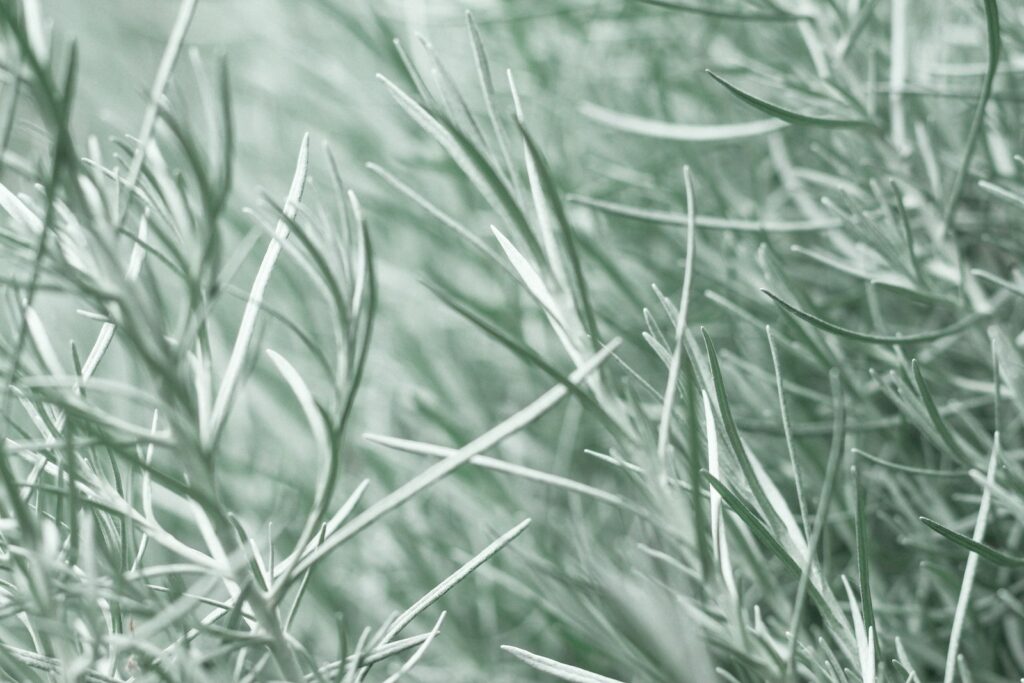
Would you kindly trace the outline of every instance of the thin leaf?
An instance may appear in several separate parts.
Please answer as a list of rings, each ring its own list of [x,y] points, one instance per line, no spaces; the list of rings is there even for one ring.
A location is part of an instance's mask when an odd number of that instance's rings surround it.
[[[830,218],[801,221],[793,221],[770,219],[758,220],[695,215],[695,223],[698,228],[705,229],[747,232],[809,232],[838,229],[842,224],[841,220]],[[610,201],[569,194],[567,201],[590,207],[610,214],[652,223],[684,226],[688,225],[688,216],[683,213],[637,207]]]
[[[955,663],[956,665],[960,641],[976,573],[979,554],[972,552],[968,557],[955,610],[947,652],[943,683],[952,683],[956,674]],[[976,543],[982,543],[987,526],[993,486],[1000,453],[1000,438],[997,431],[993,437],[993,445],[972,539]]]
[[[532,668],[560,679],[574,683],[623,683],[617,680],[547,658],[510,645],[501,645],[502,649],[518,658]]]
[[[728,9],[721,7],[709,5],[703,5],[682,0],[641,0],[645,3],[678,11],[702,15],[718,19],[727,19],[743,21],[782,22],[789,22],[809,18],[805,15],[783,11],[761,11],[737,9]]]
[[[714,343],[706,330],[701,328],[709,361],[720,414],[731,447],[739,463],[747,483],[750,488],[761,511],[766,515],[774,516],[774,510],[753,468],[733,417]]]
[[[767,290],[760,290],[769,297],[784,310],[820,329],[835,335],[871,344],[898,345],[934,341],[965,331],[980,321],[990,317],[991,313],[974,313],[951,325],[934,331],[904,335],[879,335],[859,332],[845,328],[817,317],[799,309]]]
[[[621,496],[568,478],[521,465],[482,455],[478,455],[469,460],[470,464],[490,470],[502,472],[585,496],[634,512],[640,511]],[[458,455],[457,449],[376,434],[365,434],[364,438],[371,442],[404,452],[440,458],[454,457]]]
[[[716,142],[737,140],[760,136],[775,132],[787,127],[788,123],[775,119],[763,119],[740,123],[710,124],[687,124],[663,121],[646,117],[615,111],[590,102],[583,102],[579,111],[586,117],[616,130],[657,139],[690,142]]]
[[[862,479],[862,469],[855,464],[854,468],[855,498],[855,533],[857,541],[857,550],[858,572],[860,585],[863,622],[873,635],[873,645],[875,654],[879,654],[879,641],[875,619],[870,576],[870,557],[866,508],[866,492]]]
[[[906,465],[885,460],[876,456],[861,450],[855,448],[851,451],[861,457],[871,462],[886,468],[910,474],[924,476],[957,478],[962,477],[970,477],[969,472],[965,471],[948,471],[920,468]]]
[[[453,588],[475,570],[490,559],[520,535],[531,522],[530,518],[521,522],[495,540],[448,577],[429,591],[395,619],[388,628],[381,639],[381,643],[388,643],[417,616]]]
[[[442,118],[430,112],[383,76],[378,76],[392,96],[408,115],[440,144],[487,202],[501,217],[502,221],[514,229],[526,242],[534,256],[540,258],[543,251],[520,208],[497,173],[480,151],[453,126]]]
[[[403,504],[420,492],[436,483],[476,456],[527,426],[544,414],[570,393],[563,385],[559,384],[513,415],[471,441],[460,449],[458,456],[448,458],[428,468],[419,475],[368,507],[312,552],[306,555],[295,567],[295,573],[300,573],[319,562],[326,555],[385,515]],[[622,342],[615,339],[572,373],[569,378],[572,383],[578,384],[601,365]],[[277,586],[285,587],[283,581]]]
[[[708,74],[743,102],[761,111],[788,123],[829,128],[873,128],[875,124],[865,119],[835,118],[803,114],[766,101],[739,88],[707,69]]]
[[[683,173],[688,215],[688,221],[682,289],[674,330],[674,341],[665,388],[663,394],[660,417],[658,424],[656,452],[662,471],[662,476],[667,478],[669,470],[668,465],[668,448],[671,415],[676,396],[678,379],[684,352],[683,340],[686,327],[696,247],[695,234],[695,199],[689,166],[684,166]],[[689,453],[690,458],[695,457],[696,453]]]
[[[971,459],[964,451],[939,411],[925,382],[919,363],[914,359],[911,363],[916,384],[929,417],[939,433],[943,442],[949,449],[951,454],[963,464],[971,465]]]
[[[542,213],[546,208],[554,215],[572,272],[572,293],[586,331],[595,349],[600,340],[596,318],[576,245],[576,237],[564,209],[559,191],[552,176],[547,162],[540,148],[526,129],[522,121],[517,119],[520,132],[523,137],[529,161],[529,168],[533,170],[531,177],[535,175],[538,187],[535,193],[535,203],[539,200],[538,212]],[[558,257],[553,254],[552,258]]]
[[[946,231],[950,229],[954,214],[961,198],[966,178],[973,155],[984,124],[986,106],[992,94],[994,81],[999,63],[1001,48],[1000,20],[997,0],[983,0],[985,14],[988,52],[986,71],[982,88],[967,136],[963,156],[959,165],[943,209],[943,224]],[[947,677],[952,676],[952,667],[947,664]]]
[[[211,410],[209,422],[209,437],[215,441],[226,417],[239,382],[245,359],[249,352],[264,294],[282,247],[281,242],[289,235],[288,221],[295,217],[305,186],[308,169],[308,153],[309,135],[305,134],[300,145],[295,171],[282,214],[282,218],[277,225],[274,236],[267,248],[250,290],[249,300],[246,305],[224,374]]]
[[[974,540],[970,537],[952,530],[937,522],[926,517],[919,517],[920,521],[937,533],[956,544],[962,547],[971,553],[975,553],[983,559],[998,566],[1011,567],[1019,567],[1024,566],[1024,557],[1012,555],[999,550],[987,544]]]

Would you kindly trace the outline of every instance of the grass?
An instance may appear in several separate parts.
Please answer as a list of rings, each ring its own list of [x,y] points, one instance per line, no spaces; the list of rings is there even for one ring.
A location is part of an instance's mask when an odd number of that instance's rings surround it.
[[[453,3],[183,2],[157,19],[123,11],[65,26],[60,2],[0,4],[0,277],[4,293],[0,331],[0,675],[11,681],[272,681],[448,680],[689,681],[1006,681],[1024,671],[1021,458],[1024,370],[1018,218],[1024,195],[1018,151],[1021,14],[1007,1],[786,3],[770,0],[475,3],[472,14]],[[95,65],[116,50],[154,56],[130,67],[140,93],[122,94]],[[256,53],[209,36],[250,26],[274,39]]]

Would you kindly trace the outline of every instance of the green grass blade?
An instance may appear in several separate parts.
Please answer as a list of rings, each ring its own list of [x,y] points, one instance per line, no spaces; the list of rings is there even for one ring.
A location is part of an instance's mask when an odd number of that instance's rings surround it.
[[[772,522],[771,526],[776,529],[774,510],[753,468],[733,417],[722,374],[716,350],[710,336],[706,330],[702,328],[701,330],[709,360],[711,372],[721,418],[731,447],[738,461],[747,483],[753,494],[759,508]]]
[[[407,114],[415,122],[438,142],[496,213],[526,241],[533,255],[538,259],[542,258],[543,251],[520,208],[499,175],[479,150],[449,122],[426,109],[385,77],[379,76],[391,95]]]
[[[859,332],[842,327],[801,310],[767,290],[762,289],[763,293],[769,297],[785,311],[823,331],[842,337],[869,344],[899,345],[934,341],[957,334],[971,328],[979,322],[990,317],[991,313],[972,313],[961,320],[944,328],[928,332],[900,335],[879,335]]]
[[[985,560],[998,566],[1009,567],[1019,567],[1024,566],[1024,557],[1012,555],[999,550],[987,544],[975,540],[970,537],[952,530],[937,522],[926,517],[921,517],[920,521],[937,533],[970,552],[976,554]]]
[[[997,0],[983,0],[986,23],[987,45],[987,64],[982,88],[967,136],[963,154],[943,209],[943,224],[946,231],[950,230],[954,215],[961,198],[966,178],[974,152],[984,124],[985,111],[993,90],[993,86],[1000,59],[1001,46],[1000,20]],[[952,675],[948,670],[946,675]]]
[[[687,124],[664,121],[617,111],[589,102],[584,102],[580,107],[580,113],[587,117],[612,129],[654,139],[701,143],[739,140],[769,134],[785,128],[788,124],[777,119],[764,119],[740,123],[702,124]]]
[[[684,353],[683,340],[686,328],[696,247],[695,232],[695,201],[692,180],[689,167],[684,167],[683,173],[686,196],[688,219],[683,279],[680,302],[674,328],[674,340],[662,402],[657,434],[656,454],[664,477],[668,478],[668,454],[670,422],[677,391],[678,380]],[[696,453],[689,453],[690,458],[696,457]]]
[[[938,477],[961,478],[970,476],[968,471],[949,471],[920,468],[906,465],[885,460],[867,452],[854,448],[852,452],[861,457],[875,464],[891,470],[903,472],[907,474],[923,476]]]
[[[609,412],[587,392],[569,381],[567,376],[549,363],[539,354],[488,318],[468,301],[458,299],[455,294],[447,292],[436,285],[425,283],[426,287],[447,306],[483,331],[483,332],[518,356],[528,365],[535,367],[567,387],[587,408],[593,412],[612,433],[624,434],[623,429]]]
[[[830,376],[833,394],[833,431],[828,462],[826,466],[825,477],[808,544],[808,553],[803,566],[788,630],[789,634],[788,654],[784,679],[790,682],[795,674],[796,652],[800,629],[803,618],[805,596],[817,563],[818,549],[828,525],[828,516],[843,455],[845,451],[846,425],[846,411],[841,382],[837,372],[833,371]]]
[[[490,559],[520,535],[530,523],[530,518],[521,522],[498,538],[481,551],[448,577],[429,591],[395,619],[388,628],[381,639],[381,644],[388,643],[409,624],[412,620],[453,588],[475,570]]]
[[[874,124],[870,121],[862,119],[836,118],[806,115],[766,101],[743,90],[707,69],[708,74],[740,100],[752,107],[790,124],[822,127],[829,128],[873,128]]]
[[[431,630],[423,641],[416,649],[410,657],[399,669],[385,679],[383,683],[395,683],[413,668],[417,664],[438,634],[446,616],[446,612],[442,612]]]
[[[314,551],[305,556],[296,566],[294,571],[298,574],[317,563],[337,547],[357,534],[425,489],[438,482],[477,455],[524,428],[544,414],[570,393],[560,383],[546,392],[530,404],[459,449],[459,455],[444,460],[430,467],[413,479],[374,503],[346,524]],[[616,338],[571,374],[569,378],[574,384],[578,384],[600,366],[608,358],[621,342]]]
[[[765,329],[769,345],[769,349],[775,373],[776,389],[779,405],[784,437],[793,474],[803,532],[805,536],[809,536],[810,532],[806,503],[804,499],[802,475],[797,464],[792,432],[790,424],[789,412],[785,396],[781,365],[772,332],[770,327],[766,325]]]
[[[547,658],[510,645],[501,645],[502,649],[516,657],[534,669],[571,683],[623,683],[617,680]]]
[[[367,168],[421,207],[441,223],[452,230],[481,253],[500,265],[511,273],[506,263],[498,258],[480,237],[474,234],[465,226],[440,209],[432,202],[382,167],[373,163],[368,163]]]
[[[178,58],[182,50],[184,41],[196,11],[198,0],[182,0],[175,22],[167,42],[152,85],[148,102],[138,136],[136,149],[129,166],[125,182],[126,189],[125,194],[130,199],[138,182],[150,143],[154,133],[160,109],[160,102],[163,97]],[[117,221],[118,226],[122,225],[131,204],[125,206]]]
[[[954,615],[948,647],[943,683],[953,683],[956,673],[955,665],[957,661],[960,642],[972,591],[978,562],[980,554],[972,552],[968,558],[962,581]],[[972,539],[976,543],[982,543],[987,526],[993,486],[1000,454],[1000,439],[998,431],[993,438],[993,445]]]
[[[479,83],[489,121],[505,168],[505,172],[511,184],[513,192],[517,197],[521,197],[521,190],[515,168],[512,163],[509,148],[508,136],[502,124],[495,105],[495,91],[489,62],[478,27],[471,12],[466,10],[466,20]]]
[[[538,206],[538,211],[542,212],[546,207],[554,215],[564,249],[569,261],[572,276],[571,291],[585,329],[595,349],[599,343],[600,337],[598,330],[596,316],[591,302],[591,298],[580,260],[573,228],[566,215],[560,194],[543,153],[526,128],[521,120],[517,119],[517,124],[524,140],[531,166],[535,170],[539,186],[537,195],[543,197],[541,204],[546,206]],[[553,253],[550,258],[558,258]]]
[[[911,362],[915,381],[928,415],[952,455],[963,464],[968,465],[972,464],[971,458],[965,453],[960,444],[939,411],[925,381],[919,364],[915,358]]]
[[[783,11],[760,11],[745,9],[730,9],[709,5],[703,5],[683,0],[640,0],[644,3],[683,12],[706,16],[711,18],[758,22],[792,22],[807,18],[805,15]]]
[[[761,220],[695,215],[696,227],[703,229],[745,232],[813,232],[837,229],[842,225],[841,221],[832,218],[808,220],[783,220],[767,219]],[[658,224],[684,226],[688,225],[688,216],[684,213],[644,208],[605,200],[569,194],[567,201],[586,206],[609,214]]]
[[[484,455],[478,455],[470,459],[469,463],[482,468],[505,473],[588,497],[636,513],[638,508],[619,495],[564,477]],[[365,434],[364,438],[373,443],[404,452],[440,458],[446,458],[458,456],[457,449],[375,434]]]
[[[308,148],[309,138],[307,133],[300,144],[295,170],[282,214],[282,220],[278,222],[275,232],[275,237],[268,246],[252,285],[250,293],[226,367],[211,410],[208,422],[208,437],[215,441],[225,420],[238,386],[246,357],[250,350],[263,297],[282,248],[281,243],[289,233],[287,219],[294,219],[305,187],[308,170]]]
[[[862,468],[855,463],[853,467],[855,489],[855,533],[857,541],[857,551],[858,573],[860,585],[862,614],[863,622],[873,635],[874,650],[876,657],[880,656],[880,641],[875,617],[870,575],[870,549],[868,539],[868,523],[866,511],[866,491],[862,478]]]

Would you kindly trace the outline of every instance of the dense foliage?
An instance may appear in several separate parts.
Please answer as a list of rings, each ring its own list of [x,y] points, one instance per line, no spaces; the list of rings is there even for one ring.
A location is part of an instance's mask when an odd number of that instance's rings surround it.
[[[1011,681],[1024,673],[1024,467],[1024,282],[1019,219],[1023,206],[1019,80],[1024,11],[1009,1],[827,0],[477,2],[470,14],[453,2],[374,3],[182,0],[174,13],[140,18],[127,10],[61,23],[61,2],[3,0],[0,4],[0,377],[0,670],[10,681],[519,680],[553,677],[573,681]],[[149,92],[118,92],[95,55],[137,49],[139,21],[160,39],[159,60],[127,71]],[[250,25],[273,37],[261,55],[210,36]]]

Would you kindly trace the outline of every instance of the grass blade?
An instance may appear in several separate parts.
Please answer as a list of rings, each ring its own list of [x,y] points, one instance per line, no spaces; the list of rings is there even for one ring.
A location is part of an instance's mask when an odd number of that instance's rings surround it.
[[[747,92],[734,85],[708,69],[708,74],[743,102],[782,121],[792,124],[813,126],[829,128],[874,128],[874,123],[863,119],[835,118],[820,116],[813,116],[797,112],[766,101]]]
[[[178,13],[156,73],[151,89],[149,98],[137,140],[137,147],[130,163],[125,181],[124,195],[130,199],[138,182],[160,112],[160,101],[163,96],[180,53],[188,30],[194,16],[199,0],[182,0]],[[126,204],[123,212],[116,223],[120,226],[128,212],[130,204]]]
[[[965,535],[952,530],[937,522],[926,517],[921,517],[920,521],[937,533],[949,540],[988,561],[999,566],[1010,567],[1019,567],[1024,566],[1024,557],[1015,556],[996,549],[989,545],[975,540]]]
[[[789,681],[794,680],[797,644],[803,616],[806,593],[817,564],[816,558],[819,545],[827,527],[828,515],[832,500],[842,457],[845,451],[846,419],[846,412],[841,383],[837,372],[832,371],[830,379],[833,393],[833,406],[834,416],[832,440],[824,481],[809,540],[806,561],[802,569],[789,627],[789,643],[784,680]],[[855,615],[855,621],[860,619],[860,615]]]
[[[615,111],[590,102],[584,102],[580,108],[580,113],[589,118],[613,129],[655,139],[690,142],[713,142],[730,141],[762,136],[785,128],[788,124],[777,119],[764,119],[740,123],[722,124],[686,124],[662,121],[641,116]]]
[[[988,52],[986,70],[982,88],[967,136],[964,152],[943,210],[943,224],[946,231],[950,230],[954,214],[961,198],[966,178],[973,155],[984,124],[985,111],[992,94],[993,86],[1000,59],[1001,47],[1000,21],[997,0],[983,0],[986,23],[987,45]]]
[[[457,457],[448,458],[430,467],[415,478],[382,498],[354,518],[296,565],[294,573],[299,574],[315,564],[340,545],[423,490],[438,482],[477,455],[524,428],[537,419],[570,393],[563,385],[559,384],[546,392],[530,404],[461,448]],[[578,384],[595,370],[608,358],[621,342],[616,339],[609,343],[598,353],[574,371],[569,378],[574,384]]]
[[[637,508],[625,500],[622,496],[599,489],[569,478],[491,457],[479,455],[470,459],[469,463],[490,470],[502,472],[592,498],[623,509],[637,512]],[[451,448],[387,436],[372,434],[367,434],[363,437],[373,443],[404,452],[440,458],[446,458],[458,456],[458,449]]]
[[[536,185],[534,193],[538,214],[545,215],[549,211],[554,215],[562,242],[571,267],[572,279],[570,289],[586,331],[596,348],[600,338],[598,331],[596,318],[576,245],[576,238],[563,206],[560,195],[547,162],[540,148],[529,133],[521,119],[516,120],[526,147],[531,180],[531,186]],[[551,253],[552,262],[558,258],[557,254]]]
[[[955,667],[963,628],[972,590],[979,557],[978,553],[972,552],[968,558],[957,602],[948,646],[943,683],[952,683],[956,673]],[[984,487],[972,539],[976,544],[983,540],[987,525],[993,485],[999,459],[1000,445],[999,433],[994,433],[993,444]]]
[[[875,655],[880,656],[879,638],[875,619],[870,577],[870,552],[868,542],[868,525],[866,513],[866,492],[862,479],[862,470],[857,464],[853,465],[855,489],[855,530],[857,549],[858,572],[861,592],[862,620],[872,634]]]
[[[706,330],[701,328],[709,361],[720,415],[731,447],[760,510],[768,519],[772,520],[771,526],[775,528],[774,510],[754,470],[733,417],[726,391],[717,353],[710,336]]]
[[[840,220],[831,218],[800,221],[779,220],[771,219],[758,220],[695,215],[695,223],[698,228],[704,229],[746,232],[811,232],[838,229],[842,224]],[[688,217],[685,213],[643,208],[610,201],[576,195],[568,195],[567,201],[590,207],[610,214],[642,221],[668,225],[688,226]]]
[[[383,76],[378,76],[395,100],[411,118],[440,144],[481,195],[498,214],[504,223],[510,226],[526,241],[533,255],[538,259],[542,258],[543,251],[520,208],[499,175],[477,148],[451,124],[427,110],[390,81]]]
[[[971,460],[961,447],[959,443],[940,413],[926,384],[919,363],[914,358],[911,363],[915,381],[929,417],[939,433],[943,442],[947,445],[951,454],[963,464],[971,465]]]
[[[308,170],[308,153],[309,137],[307,133],[301,142],[292,181],[284,207],[282,220],[278,222],[273,239],[268,246],[253,282],[250,293],[226,367],[210,413],[208,437],[215,442],[226,417],[237,388],[246,357],[250,350],[264,294],[282,247],[281,242],[289,235],[288,220],[294,219],[305,187]]]
[[[775,374],[776,387],[784,436],[791,467],[793,472],[802,527],[804,535],[808,537],[810,530],[806,504],[804,498],[802,477],[797,463],[788,409],[785,397],[782,369],[771,328],[767,325],[765,328]]]
[[[934,341],[940,339],[963,332],[984,319],[990,317],[991,313],[972,313],[961,320],[944,328],[928,332],[903,335],[879,335],[859,332],[845,328],[817,317],[799,309],[767,290],[760,290],[769,297],[785,311],[803,320],[820,329],[835,335],[870,344],[899,345]]]
[[[393,621],[381,639],[381,644],[389,643],[399,633],[418,615],[443,596],[476,569],[487,561],[519,536],[531,522],[529,518],[521,522],[494,541],[409,607]]]
[[[803,15],[784,11],[761,11],[737,9],[731,9],[694,3],[683,0],[640,0],[648,4],[684,12],[696,14],[718,19],[727,19],[743,21],[782,22],[797,21],[808,17]]]
[[[510,645],[501,645],[502,649],[516,657],[534,669],[571,683],[623,683],[617,680],[547,658]]]
[[[384,683],[395,683],[413,668],[417,664],[431,644],[439,632],[446,615],[443,611],[427,636],[410,657],[396,672],[384,679]]]
[[[684,352],[683,339],[686,327],[696,247],[695,238],[695,201],[690,170],[687,165],[683,170],[688,216],[688,222],[682,290],[674,330],[674,344],[662,400],[660,419],[658,423],[656,454],[661,467],[662,477],[667,480],[669,470],[668,465],[668,453],[670,421],[677,391],[678,379]],[[690,457],[696,457],[696,453],[689,453]]]

